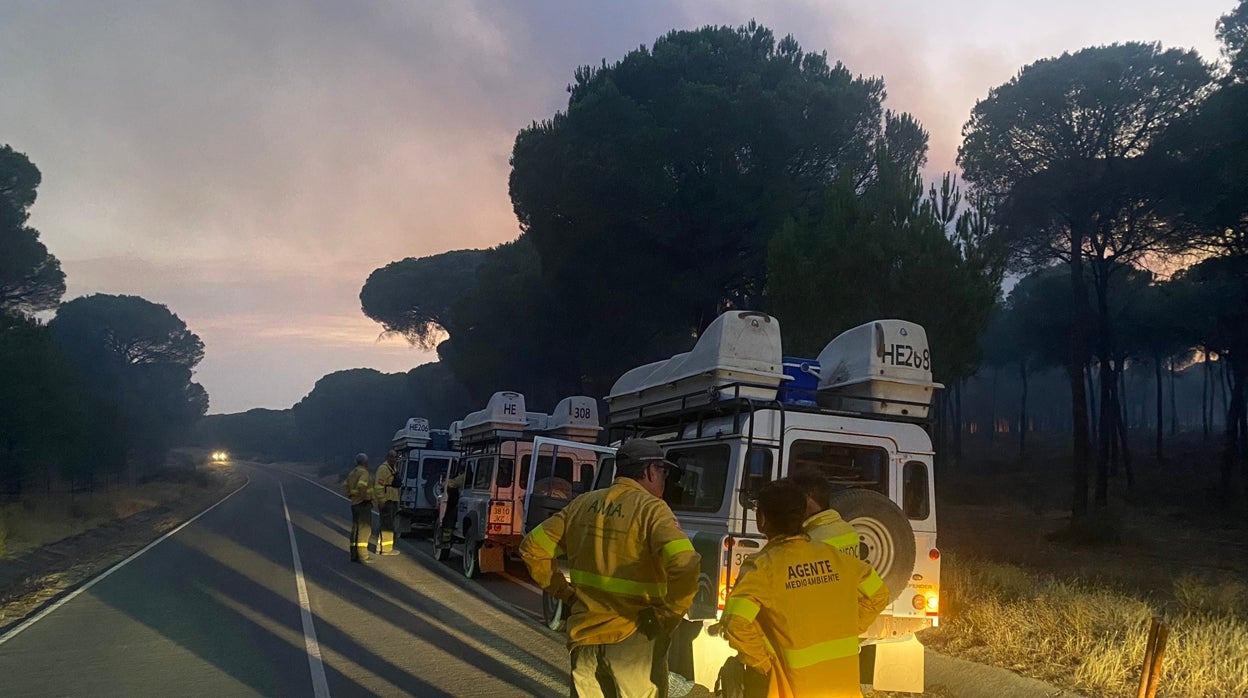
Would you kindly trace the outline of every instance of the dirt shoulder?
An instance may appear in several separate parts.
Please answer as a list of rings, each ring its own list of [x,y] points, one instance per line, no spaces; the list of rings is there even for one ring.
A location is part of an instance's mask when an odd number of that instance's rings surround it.
[[[195,483],[166,491],[167,498],[158,502],[153,501],[132,514],[121,508],[121,515],[111,519],[97,517],[89,529],[35,547],[19,539],[20,547],[6,555],[0,568],[0,632],[4,632],[58,597],[137,551],[242,485],[247,478],[234,467],[208,472]]]

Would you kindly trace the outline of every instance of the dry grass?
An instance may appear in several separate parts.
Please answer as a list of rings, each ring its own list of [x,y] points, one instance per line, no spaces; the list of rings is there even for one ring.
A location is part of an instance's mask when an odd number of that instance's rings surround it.
[[[188,478],[185,482],[155,481],[132,487],[115,487],[106,492],[76,493],[71,500],[69,494],[31,495],[19,502],[0,506],[0,557],[14,557],[46,545],[83,532],[115,520],[124,518],[181,499],[191,492],[203,489],[204,483]]]
[[[1241,600],[1248,597],[1248,584],[1241,579],[1186,576],[1177,578],[1171,591],[1152,598],[1085,581],[1068,581],[1033,573],[1013,565],[952,559],[943,570],[943,600],[949,612],[942,627],[924,634],[925,644],[968,659],[1004,667],[1093,696],[1135,696],[1148,622],[1155,610],[1162,612],[1170,628],[1161,693],[1169,698],[1248,696],[1248,612]]]

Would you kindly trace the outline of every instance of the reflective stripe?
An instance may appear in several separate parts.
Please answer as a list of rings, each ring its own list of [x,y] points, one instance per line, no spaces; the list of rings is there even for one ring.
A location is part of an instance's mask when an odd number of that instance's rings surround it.
[[[783,648],[781,652],[786,665],[794,669],[802,669],[822,662],[854,656],[859,653],[859,638],[855,636],[818,643],[807,647],[795,649]]]
[[[661,553],[664,565],[669,564],[672,558],[683,552],[695,552],[692,543],[686,538],[671,541],[662,546]]]
[[[575,585],[591,587],[612,593],[655,598],[666,596],[667,584],[660,582],[656,583],[642,582],[624,579],[608,577],[586,571],[573,569],[570,573],[570,581]]]
[[[871,570],[870,575],[858,585],[859,592],[867,596],[873,596],[884,584],[882,579],[875,570]]]
[[[368,542],[356,542],[358,543],[354,543],[355,547],[366,547],[368,546]]]
[[[745,598],[729,598],[722,613],[725,615],[731,614],[739,617],[747,621],[754,621],[761,609],[757,604],[750,600]]]
[[[857,549],[860,543],[860,539],[856,533],[847,533],[824,539],[822,542],[839,550],[851,547]]]
[[[530,537],[537,546],[552,558],[556,558],[562,555],[563,551],[545,531],[541,524],[530,533]]]

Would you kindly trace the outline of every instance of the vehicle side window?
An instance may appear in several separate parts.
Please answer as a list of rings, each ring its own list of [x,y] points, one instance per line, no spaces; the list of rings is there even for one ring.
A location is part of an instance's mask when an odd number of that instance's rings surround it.
[[[520,476],[519,483],[521,487],[527,488],[529,483],[531,460],[531,455],[527,454],[521,457]]]
[[[575,485],[575,491],[578,493],[588,492],[593,480],[595,464],[583,463],[579,467],[579,477]]]
[[[482,457],[476,463],[476,472],[473,484],[473,489],[489,489],[491,484],[491,480],[493,473],[494,457]]]
[[[667,459],[679,465],[683,471],[679,479],[669,474],[663,497],[674,511],[717,512],[721,508],[728,485],[728,474],[731,451],[727,444],[716,444],[667,450]]]
[[[799,440],[794,442],[790,448],[788,459],[788,471],[790,475],[812,470],[821,474],[835,485],[867,488],[889,496],[889,460],[887,451],[880,448],[807,440]]]
[[[422,463],[420,473],[421,480],[425,482],[436,482],[440,481],[447,471],[449,463],[449,459],[436,457],[427,457],[422,459]],[[409,476],[414,480],[417,473],[414,470],[409,472]]]
[[[613,455],[604,457],[601,462],[601,466],[595,478],[593,489],[604,489],[610,486],[615,478],[615,458]]]
[[[757,497],[758,490],[764,485],[772,480],[773,464],[773,455],[770,449],[754,447],[747,451],[742,477],[741,489],[739,499],[742,506],[748,508],[753,508]]]
[[[510,458],[500,458],[497,477],[496,479],[498,487],[503,488],[511,487],[513,483],[514,463],[514,459]]]
[[[903,469],[903,510],[910,519],[919,520],[927,519],[930,514],[930,506],[928,470],[924,463],[916,461],[911,461],[906,463]]]

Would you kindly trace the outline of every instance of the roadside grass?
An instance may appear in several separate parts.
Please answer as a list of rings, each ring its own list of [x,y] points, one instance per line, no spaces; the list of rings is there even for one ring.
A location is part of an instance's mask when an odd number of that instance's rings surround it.
[[[1088,579],[1063,579],[1013,565],[950,556],[942,571],[942,605],[945,609],[941,627],[924,633],[924,642],[932,648],[970,660],[996,665],[1092,696],[1131,698],[1137,690],[1149,618],[1159,612],[1170,627],[1160,694],[1172,698],[1248,696],[1248,611],[1242,600],[1248,597],[1248,584],[1242,578],[1187,574],[1176,578],[1171,589],[1147,594]]]
[[[158,477],[135,486],[116,486],[106,491],[74,493],[30,494],[18,502],[0,505],[0,558],[12,558],[63,539],[162,505],[177,501],[210,485],[212,479],[205,474],[170,469]]]

